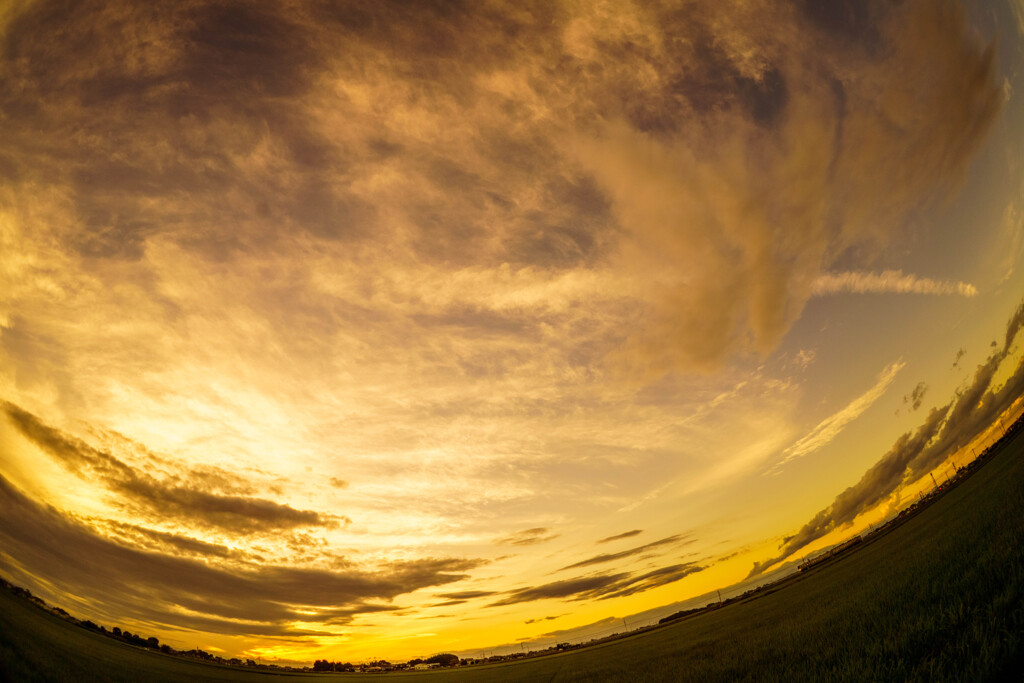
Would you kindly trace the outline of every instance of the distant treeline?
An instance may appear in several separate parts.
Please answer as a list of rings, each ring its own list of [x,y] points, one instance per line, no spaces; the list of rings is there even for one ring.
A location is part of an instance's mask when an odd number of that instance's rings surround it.
[[[350,663],[333,662],[328,660],[316,660],[313,667],[314,671],[352,672],[359,671],[394,671],[406,669],[464,666],[469,664],[471,660],[460,659],[457,655],[446,653],[431,656],[426,659],[413,659],[405,663],[393,664],[385,660],[372,661],[366,664],[354,665]]]
[[[145,647],[167,653],[174,651],[167,645],[161,645],[156,637],[144,637],[114,626],[109,632],[103,625],[98,625],[90,620],[81,620],[72,616],[60,607],[50,606],[41,598],[32,594],[28,589],[15,585],[0,577],[0,586],[12,593],[35,604],[39,607],[47,611],[88,630],[94,631],[136,646]]]
[[[158,638],[152,636],[146,637],[115,626],[109,629],[90,620],[78,619],[59,607],[49,605],[41,598],[32,594],[29,590],[11,583],[0,576],[0,587],[32,603],[42,609],[80,627],[128,644],[153,650],[169,655],[209,661],[225,665],[242,666],[256,666],[293,671],[304,670],[290,667],[278,667],[274,665],[258,665],[254,660],[248,659],[244,663],[239,658],[225,659],[197,648],[190,650],[177,650],[166,644],[160,644]]]
[[[226,659],[197,648],[189,650],[177,650],[166,644],[160,644],[157,637],[147,637],[116,627],[109,629],[90,620],[78,619],[59,607],[51,606],[27,589],[15,585],[0,576],[0,587],[46,611],[82,628],[134,646],[150,649],[169,655],[201,660],[225,666],[241,666],[269,670],[295,672],[327,671],[344,672],[395,671],[419,668],[449,667],[477,663],[474,659],[462,659],[451,653],[436,654],[426,659],[414,659],[404,663],[391,663],[385,660],[357,664],[317,660],[312,667],[284,667],[274,664],[261,664],[252,659],[242,660],[238,658]]]

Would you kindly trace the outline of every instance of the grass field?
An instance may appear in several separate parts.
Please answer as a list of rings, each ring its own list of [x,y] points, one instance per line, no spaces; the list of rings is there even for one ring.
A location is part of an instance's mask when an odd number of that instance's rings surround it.
[[[498,681],[1007,681],[1024,681],[1024,436],[1019,434],[991,462],[925,510],[891,532],[769,594],[661,628],[598,646],[531,660],[444,671],[379,674],[307,674],[279,675],[209,666],[138,649],[74,626],[0,590],[0,677],[15,681],[266,681],[284,678],[335,678],[366,680],[422,678],[423,683]]]

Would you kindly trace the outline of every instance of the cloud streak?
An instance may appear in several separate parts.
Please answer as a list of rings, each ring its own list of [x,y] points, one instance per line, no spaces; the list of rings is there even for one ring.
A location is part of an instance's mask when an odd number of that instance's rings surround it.
[[[562,567],[560,571],[586,567],[616,561],[620,559],[637,555],[662,546],[671,545],[683,546],[695,542],[694,538],[690,539],[682,535],[674,535],[663,539],[615,553],[600,554],[578,562]]]
[[[776,471],[785,464],[797,458],[803,457],[823,447],[833,440],[848,424],[860,416],[886,392],[905,363],[901,360],[888,365],[878,376],[875,385],[842,409],[821,422],[806,435],[784,451],[782,459],[770,471]]]
[[[558,537],[558,534],[552,534],[548,528],[540,527],[523,530],[499,539],[494,542],[499,545],[529,546],[548,542]]]
[[[636,529],[600,539],[595,543],[601,544],[636,536],[644,532],[640,529]]]
[[[706,568],[693,563],[684,563],[665,567],[643,573],[620,573],[595,575],[562,580],[509,592],[506,597],[487,605],[491,607],[505,606],[548,599],[558,599],[572,601],[595,600],[604,600],[623,597],[673,583],[702,570]]]
[[[815,279],[812,291],[814,295],[819,296],[841,293],[889,293],[935,295],[957,295],[965,297],[977,297],[978,291],[974,285],[968,283],[939,281],[928,278],[921,278],[911,274],[905,274],[900,270],[888,270],[878,273],[858,271],[851,272],[825,273]]]

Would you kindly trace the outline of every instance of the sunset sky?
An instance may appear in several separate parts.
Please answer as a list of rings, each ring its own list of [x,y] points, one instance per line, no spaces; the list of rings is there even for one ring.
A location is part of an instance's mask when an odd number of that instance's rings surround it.
[[[273,661],[404,659],[551,639],[761,576],[894,513],[995,433],[988,428],[1019,413],[1024,383],[1024,2],[696,0],[685,2],[156,2],[16,0],[0,3],[0,574],[72,613],[188,648]]]

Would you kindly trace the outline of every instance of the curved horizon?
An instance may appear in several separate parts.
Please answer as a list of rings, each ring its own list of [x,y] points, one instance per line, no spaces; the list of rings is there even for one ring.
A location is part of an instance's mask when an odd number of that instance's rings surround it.
[[[1024,2],[910,2],[664,3],[342,3],[298,0],[285,6],[194,0],[163,7],[127,0],[75,3],[23,0],[0,10],[0,526],[0,575],[80,617],[231,657],[300,664],[527,649],[649,623],[730,586],[751,587],[895,515],[994,441],[1024,410],[1024,162],[1023,158]]]

